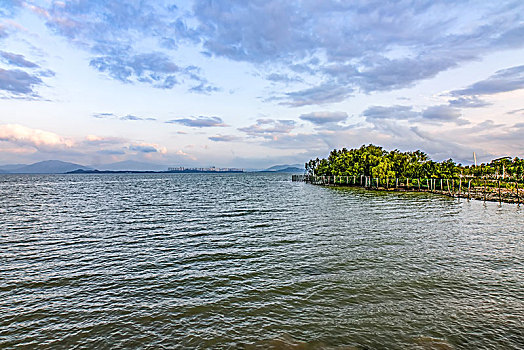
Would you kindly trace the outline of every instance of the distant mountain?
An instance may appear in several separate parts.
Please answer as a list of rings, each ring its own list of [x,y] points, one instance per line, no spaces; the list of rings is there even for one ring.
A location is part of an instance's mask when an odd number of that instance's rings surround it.
[[[165,165],[162,165],[129,160],[127,161],[123,161],[114,163],[106,164],[92,165],[91,167],[98,170],[105,171],[103,170],[116,171],[165,171],[169,168]]]
[[[23,166],[19,168],[8,171],[11,173],[39,174],[51,174],[64,173],[79,169],[84,169],[86,170],[91,168],[78,164],[56,160],[49,160]]]
[[[304,168],[304,165],[300,164],[290,164],[292,165],[287,164],[285,165],[276,165],[269,168],[263,170],[263,171],[268,172],[280,172],[281,170],[293,168],[297,168],[299,172],[302,172]],[[288,172],[290,171],[285,171]]]
[[[13,170],[15,170],[21,168],[25,166],[27,166],[27,164],[8,164],[4,165],[0,165],[0,171],[10,172]]]
[[[273,172],[282,173],[304,173],[304,168],[292,167],[286,167],[288,168],[280,169]]]

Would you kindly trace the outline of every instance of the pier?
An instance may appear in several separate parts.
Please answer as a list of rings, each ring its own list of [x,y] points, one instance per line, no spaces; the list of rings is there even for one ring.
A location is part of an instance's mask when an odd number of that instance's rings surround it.
[[[388,191],[428,192],[456,198],[474,199],[478,200],[521,204],[523,200],[523,181],[511,181],[507,179],[495,179],[471,177],[457,178],[375,178],[368,176],[326,176],[304,175],[292,175],[292,181],[304,182],[316,185],[329,186],[354,187],[359,187],[371,190]]]

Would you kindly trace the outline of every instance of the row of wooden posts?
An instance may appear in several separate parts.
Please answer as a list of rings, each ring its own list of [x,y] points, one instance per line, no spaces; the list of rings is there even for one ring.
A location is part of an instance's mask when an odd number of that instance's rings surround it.
[[[519,182],[478,178],[439,179],[435,178],[375,178],[368,176],[326,176],[304,175],[292,175],[292,181],[299,181],[319,185],[346,186],[354,186],[363,187],[369,189],[399,191],[421,191],[442,194],[452,197],[472,199],[478,199],[486,201],[493,201],[515,203],[521,204],[521,198],[522,190],[519,191]],[[522,189],[522,182],[520,186]]]

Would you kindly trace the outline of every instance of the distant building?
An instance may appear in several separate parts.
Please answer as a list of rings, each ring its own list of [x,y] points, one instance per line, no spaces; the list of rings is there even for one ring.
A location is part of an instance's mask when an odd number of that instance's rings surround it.
[[[214,167],[202,168],[196,168],[174,167],[170,167],[169,166],[168,171],[173,172],[204,172],[208,173],[219,172],[234,172],[236,173],[240,172],[244,172],[244,170],[240,168],[217,168],[213,166]]]

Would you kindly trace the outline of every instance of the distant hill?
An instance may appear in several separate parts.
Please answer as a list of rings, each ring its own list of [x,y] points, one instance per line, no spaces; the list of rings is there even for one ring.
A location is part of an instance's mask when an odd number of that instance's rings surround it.
[[[303,168],[293,167],[286,167],[288,168],[280,169],[273,172],[282,173],[303,173],[304,171],[304,169]]]
[[[276,165],[269,168],[263,170],[263,171],[268,172],[280,172],[283,170],[289,170],[293,168],[299,169],[297,170],[300,172],[302,172],[304,170],[304,166],[300,164],[290,164],[292,165],[287,164],[285,165]],[[284,172],[288,172],[290,171],[286,171]]]
[[[23,166],[19,168],[10,170],[9,173],[39,174],[51,174],[64,173],[79,169],[83,169],[87,170],[91,168],[78,164],[56,160],[49,160]]]
[[[91,167],[102,171],[106,170],[113,171],[165,171],[169,168],[165,165],[163,165],[127,160],[129,161],[124,161],[107,164],[92,165]]]
[[[8,173],[14,170],[21,168],[25,166],[27,166],[27,164],[8,164],[4,165],[0,165],[0,171],[3,171]]]

